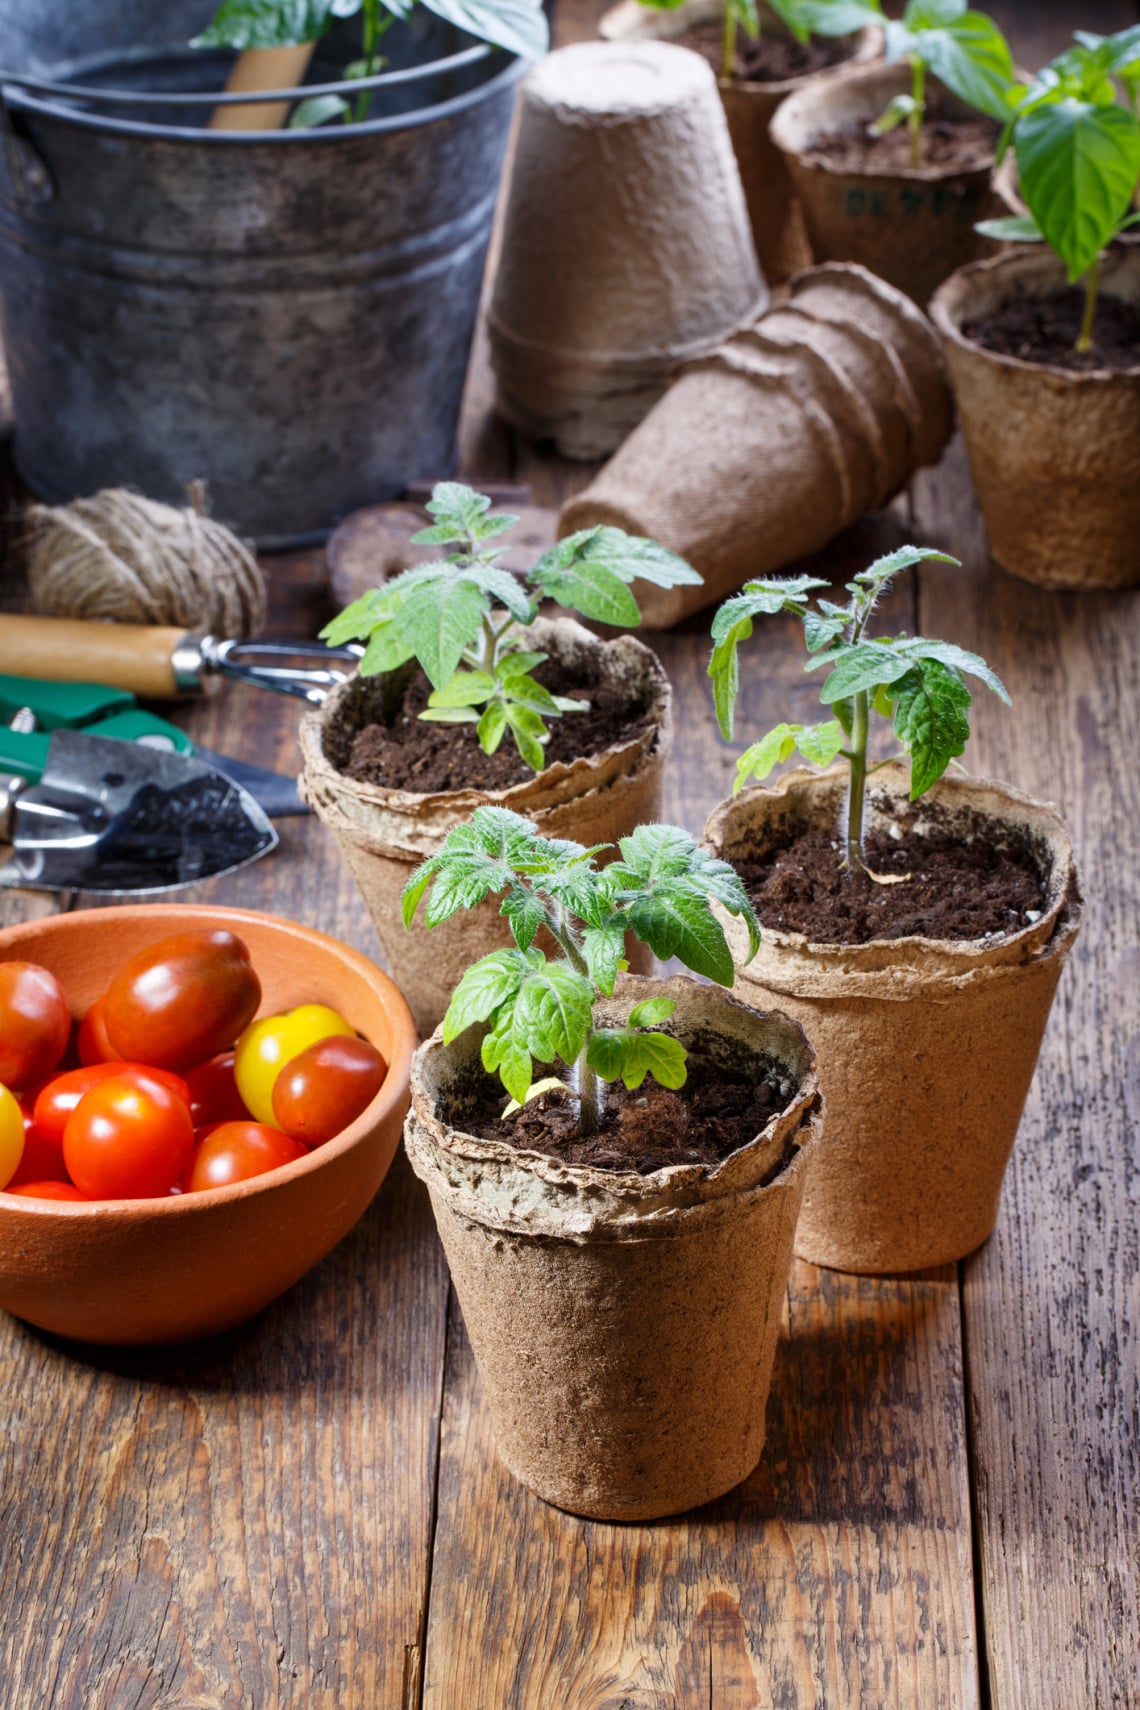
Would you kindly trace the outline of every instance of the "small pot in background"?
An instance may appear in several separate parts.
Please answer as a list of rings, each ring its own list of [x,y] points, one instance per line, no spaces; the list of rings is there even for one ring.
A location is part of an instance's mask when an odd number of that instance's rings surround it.
[[[915,803],[908,801],[909,769],[894,762],[876,773],[868,793],[868,830],[885,823],[907,829],[933,810],[942,826],[959,820],[968,836],[984,825],[987,837],[1014,836],[1029,843],[1040,863],[1046,890],[1038,920],[1004,937],[957,941],[911,937],[852,945],[810,942],[803,934],[762,925],[761,950],[745,967],[746,944],[733,919],[724,922],[738,964],[735,993],[762,1011],[777,1006],[802,1023],[815,1048],[827,1116],[825,1133],[810,1176],[796,1241],[798,1256],[828,1267],[870,1274],[922,1269],[962,1258],[989,1237],[997,1218],[1001,1188],[1061,970],[1080,928],[1081,906],[1071,842],[1056,810],[1007,786],[973,778],[945,777]],[[730,862],[756,858],[816,824],[839,828],[846,788],[845,769],[816,773],[796,768],[772,788],[751,788],[717,807],[705,827],[705,845]]]
[[[682,976],[666,980],[621,979],[613,998],[599,1000],[599,1025],[624,1023],[633,1002],[667,996],[678,1005],[664,1029],[712,1051],[730,1044],[755,1054],[758,1077],[776,1065],[790,1082],[787,1105],[754,1139],[714,1168],[674,1164],[644,1175],[576,1166],[464,1133],[461,1118],[464,1083],[482,1073],[478,1055],[482,1029],[471,1028],[449,1047],[437,1035],[416,1055],[405,1143],[414,1169],[425,1180],[490,1409],[500,1456],[511,1472],[546,1501],[577,1514],[617,1521],[643,1520],[683,1511],[724,1493],[752,1471],[764,1444],[766,1403],[800,1203],[817,1145],[820,1121],[811,1050],[800,1028],[783,1015],[758,1015],[720,990]]]
[[[1066,286],[1065,266],[1049,251],[1035,245],[959,271],[938,290],[930,309],[949,364],[974,482],[994,558],[1007,571],[1039,586],[1061,589],[1121,589],[1140,585],[1140,350],[1132,370],[1074,370],[993,352],[971,339],[963,329],[1011,299],[1044,297]],[[1100,263],[1100,298],[1118,297],[1140,306],[1140,248],[1130,245],[1109,249]]]

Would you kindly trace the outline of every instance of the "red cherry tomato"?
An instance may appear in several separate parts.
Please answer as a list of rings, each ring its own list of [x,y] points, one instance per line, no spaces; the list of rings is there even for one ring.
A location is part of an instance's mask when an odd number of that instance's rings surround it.
[[[234,1052],[227,1052],[186,1071],[185,1080],[189,1092],[191,1114],[196,1128],[227,1121],[249,1120],[249,1112],[243,1101],[234,1077]]]
[[[188,1069],[229,1049],[257,1011],[261,988],[244,943],[232,933],[219,929],[184,933],[164,939],[133,956],[118,973],[106,993],[104,1011],[108,1041],[123,1058],[173,1070]]]
[[[382,1086],[388,1068],[379,1052],[368,1042],[357,1037],[331,1036],[314,1044],[290,1061],[277,1077],[272,1094],[273,1112],[282,1131],[312,1148],[341,1132],[363,1112]]]
[[[46,1200],[76,1202],[88,1202],[88,1197],[71,1183],[54,1180],[44,1180],[24,1183],[17,1186],[10,1186],[6,1191],[16,1196]]]
[[[50,1140],[38,1126],[26,1106],[21,1106],[25,1128],[23,1156],[8,1185],[12,1188],[31,1182],[55,1181],[63,1182],[68,1179],[59,1142]]]
[[[278,1127],[272,1104],[273,1088],[282,1069],[296,1057],[320,1040],[333,1036],[355,1037],[354,1029],[340,1014],[323,1004],[305,1004],[286,1013],[265,1017],[252,1024],[238,1040],[235,1055],[235,1078],[243,1098],[254,1119],[270,1127]]]
[[[184,1192],[197,1192],[252,1178],[309,1154],[303,1145],[277,1130],[256,1122],[246,1121],[221,1123],[196,1148],[181,1183]]]
[[[190,1096],[185,1080],[169,1071],[155,1069],[143,1064],[116,1061],[99,1063],[69,1071],[50,1080],[38,1093],[33,1109],[34,1121],[46,1138],[61,1146],[67,1121],[84,1096],[95,1087],[108,1079],[126,1074],[140,1075],[163,1084],[190,1110]]]
[[[77,1052],[80,1064],[86,1066],[123,1060],[111,1044],[106,1032],[105,997],[100,997],[90,1006],[79,1027],[77,1039]]]
[[[165,1196],[184,1171],[193,1151],[193,1129],[187,1104],[160,1079],[137,1070],[107,1077],[86,1092],[68,1118],[63,1137],[63,1157],[73,1183],[89,1198],[145,1198]]]
[[[18,1091],[42,1082],[57,1067],[67,1048],[71,1031],[71,1016],[67,998],[54,975],[38,965],[21,962],[0,962],[0,1084]]]

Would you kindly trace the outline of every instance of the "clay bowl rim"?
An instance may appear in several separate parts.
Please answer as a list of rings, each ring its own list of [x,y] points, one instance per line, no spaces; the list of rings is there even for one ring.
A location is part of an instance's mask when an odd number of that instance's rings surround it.
[[[1115,369],[1101,367],[1075,371],[1050,362],[1034,362],[1006,353],[992,350],[963,334],[959,322],[971,311],[966,297],[979,275],[995,274],[1001,271],[1039,273],[1049,290],[1068,283],[1064,263],[1043,245],[1033,245],[964,265],[949,275],[936,290],[928,306],[928,317],[944,341],[955,346],[972,357],[1018,373],[1034,375],[1074,387],[1128,383],[1135,384],[1140,378],[1140,357],[1131,369]],[[1140,277],[1140,248],[1125,247],[1103,251],[1098,292],[1111,296],[1112,277],[1117,271],[1134,270]],[[1133,303],[1140,304],[1139,291]],[[1055,276],[1046,282],[1047,273]]]
[[[844,74],[836,76],[821,90],[813,79],[805,80],[803,87],[788,96],[773,115],[769,129],[771,140],[786,158],[803,163],[806,168],[836,177],[878,183],[903,180],[924,183],[986,175],[992,177],[996,168],[996,146],[992,156],[972,166],[949,164],[943,167],[927,166],[916,169],[908,165],[875,172],[866,166],[854,168],[820,156],[811,158],[812,144],[795,145],[778,135],[796,116],[796,103],[808,106],[819,96],[835,95],[835,84],[841,82],[847,88],[893,74],[903,85],[900,93],[906,93],[906,68],[904,64],[883,59],[852,65]],[[933,86],[967,113],[975,112],[932,76],[928,74],[927,87]],[[842,131],[821,126],[812,136],[839,135]]]
[[[13,1216],[51,1219],[125,1219],[129,1222],[201,1217],[213,1209],[245,1200],[321,1170],[328,1162],[364,1145],[409,1098],[411,1060],[417,1046],[417,1033],[405,997],[388,974],[359,951],[317,929],[266,912],[221,905],[145,904],[146,919],[156,922],[155,940],[178,929],[192,930],[194,922],[225,927],[240,934],[242,924],[277,929],[309,946],[329,947],[382,995],[382,1000],[393,1019],[393,1048],[384,1082],[365,1111],[338,1135],[299,1159],[246,1180],[193,1193],[159,1198],[109,1198],[83,1202],[48,1200],[0,1192],[0,1221]],[[62,937],[76,921],[137,919],[144,910],[129,904],[57,914],[0,930],[0,961],[23,959],[11,953],[46,933]]]

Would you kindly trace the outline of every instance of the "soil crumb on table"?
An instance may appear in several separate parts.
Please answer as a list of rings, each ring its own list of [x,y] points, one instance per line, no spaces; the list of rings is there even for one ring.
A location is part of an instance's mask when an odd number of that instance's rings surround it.
[[[865,861],[873,873],[893,877],[909,875],[903,883],[882,884],[840,868],[843,851],[839,831],[812,829],[801,833],[792,843],[758,860],[735,859],[762,926],[798,932],[819,943],[857,944],[916,935],[938,940],[964,941],[1017,932],[1038,919],[1045,905],[1040,868],[1031,850],[1007,842],[997,847],[982,834],[963,842],[961,834],[932,828],[927,834],[894,836],[880,831],[866,838]]]
[[[928,108],[922,127],[921,164],[923,169],[968,171],[992,164],[1001,130],[997,121],[982,115],[959,116],[936,107]],[[804,157],[819,160],[843,170],[889,175],[912,170],[909,133],[905,121],[883,136],[870,135],[865,128],[845,130],[816,137]]]
[[[963,325],[962,335],[990,351],[1029,362],[1058,366],[1073,371],[1104,369],[1123,371],[1140,369],[1140,306],[1102,292],[1096,304],[1092,348],[1084,354],[1074,349],[1084,311],[1084,291],[1077,287],[1061,288],[1043,296],[1013,298],[989,313]]]
[[[449,1118],[469,1133],[547,1155],[570,1165],[648,1174],[667,1165],[698,1164],[710,1170],[752,1139],[789,1103],[797,1089],[789,1071],[775,1062],[760,1067],[751,1052],[735,1062],[704,1057],[699,1050],[690,1050],[688,1079],[682,1088],[670,1092],[650,1077],[633,1093],[618,1082],[604,1088],[604,1109],[598,1133],[586,1140],[577,1135],[577,1099],[568,1091],[543,1093],[510,1118],[500,1118],[507,1097],[497,1081],[482,1075],[473,1099]]]

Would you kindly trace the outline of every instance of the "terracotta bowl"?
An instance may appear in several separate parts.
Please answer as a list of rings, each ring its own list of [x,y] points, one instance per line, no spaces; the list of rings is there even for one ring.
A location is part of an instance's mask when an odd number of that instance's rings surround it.
[[[390,1067],[383,1086],[366,1111],[338,1136],[298,1161],[252,1180],[185,1197],[84,1203],[40,1202],[0,1193],[0,1307],[48,1331],[99,1344],[151,1344],[180,1342],[226,1330],[250,1318],[299,1279],[349,1231],[374,1197],[395,1155],[409,1098],[409,1070],[417,1036],[405,999],[385,973],[348,946],[294,922],[240,909],[151,904],[68,913],[0,931],[0,959],[39,962],[58,976],[78,1014],[105,990],[113,970],[138,949],[168,935],[197,928],[226,927],[245,939],[263,986],[261,1014],[273,1014],[312,1001],[336,1007],[382,1054]]]

